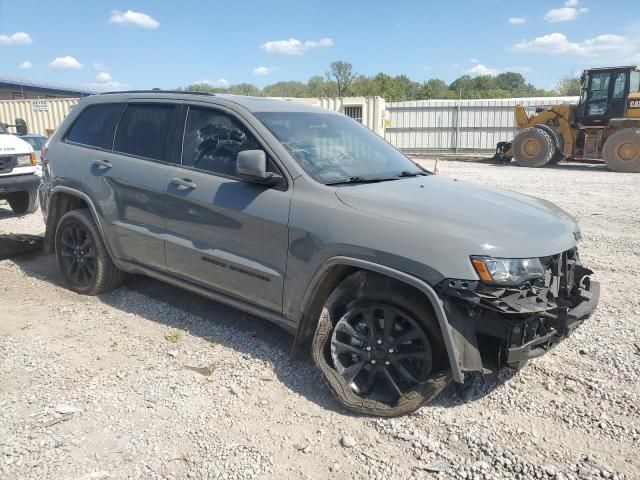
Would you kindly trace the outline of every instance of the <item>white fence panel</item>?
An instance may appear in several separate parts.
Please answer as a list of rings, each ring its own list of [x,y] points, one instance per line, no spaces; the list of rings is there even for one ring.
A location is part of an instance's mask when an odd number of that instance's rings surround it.
[[[396,147],[408,153],[485,153],[494,151],[497,143],[501,141],[511,141],[516,132],[514,112],[515,105],[523,105],[533,113],[536,108],[568,103],[577,103],[579,97],[532,97],[526,98],[472,100],[437,100],[398,102],[386,102],[386,111],[387,125],[385,131],[385,138]]]

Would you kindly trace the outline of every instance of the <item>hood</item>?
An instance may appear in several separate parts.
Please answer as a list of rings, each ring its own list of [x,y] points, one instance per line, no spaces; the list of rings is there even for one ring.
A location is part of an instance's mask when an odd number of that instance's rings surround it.
[[[0,134],[0,155],[12,155],[28,153],[32,152],[33,150],[30,144],[16,136],[11,134]]]
[[[416,235],[427,234],[425,241],[451,242],[457,246],[463,241],[469,250],[467,255],[491,255],[497,257],[517,258],[536,257],[556,254],[574,247],[580,232],[575,220],[572,216],[554,204],[542,199],[434,175],[377,183],[344,186],[337,188],[336,194],[343,203],[353,208],[390,220],[416,225]]]

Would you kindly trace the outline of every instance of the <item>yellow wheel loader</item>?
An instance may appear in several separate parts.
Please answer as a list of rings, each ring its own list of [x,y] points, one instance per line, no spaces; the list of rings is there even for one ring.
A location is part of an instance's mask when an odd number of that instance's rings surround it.
[[[542,109],[531,115],[520,105],[516,106],[515,119],[519,130],[512,142],[500,142],[497,147],[496,157],[502,161],[509,161],[513,158],[519,165],[530,167],[540,167],[570,158],[575,160],[602,159],[610,169],[615,171],[640,173],[640,70],[635,66],[592,68],[583,72],[580,100],[577,105],[564,104]]]

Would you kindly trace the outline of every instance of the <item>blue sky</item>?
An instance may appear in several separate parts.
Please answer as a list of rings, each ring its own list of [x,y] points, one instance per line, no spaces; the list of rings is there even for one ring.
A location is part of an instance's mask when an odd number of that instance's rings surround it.
[[[171,88],[205,80],[213,84],[248,82],[261,86],[281,80],[306,80],[311,76],[325,72],[330,61],[341,59],[351,62],[357,72],[369,75],[382,71],[393,75],[404,74],[417,81],[437,77],[449,82],[463,74],[498,73],[505,70],[521,71],[535,85],[550,89],[560,77],[593,65],[640,63],[640,0],[425,0],[387,1],[335,0],[207,1],[185,0],[178,2],[101,0],[69,1],[0,0],[0,74],[115,89],[125,86],[133,88]]]

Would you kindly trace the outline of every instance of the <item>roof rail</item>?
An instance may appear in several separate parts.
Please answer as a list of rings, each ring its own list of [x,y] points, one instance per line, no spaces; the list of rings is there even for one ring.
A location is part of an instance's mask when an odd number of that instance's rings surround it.
[[[200,95],[211,96],[215,96],[215,94],[206,92],[200,92],[185,90],[170,90],[154,89],[149,90],[130,90],[116,91],[102,92],[99,94],[121,94],[144,93],[160,93],[181,94]]]

